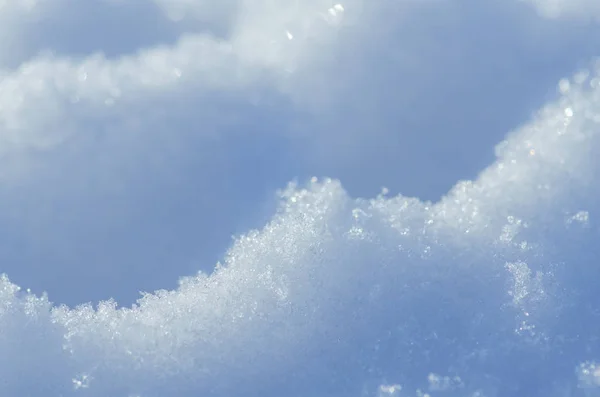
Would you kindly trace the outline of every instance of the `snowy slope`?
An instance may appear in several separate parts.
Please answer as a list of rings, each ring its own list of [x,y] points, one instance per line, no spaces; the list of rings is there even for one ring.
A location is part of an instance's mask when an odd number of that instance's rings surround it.
[[[592,62],[593,44],[572,45],[584,37],[597,44],[595,22],[581,23],[597,14],[595,2],[491,1],[474,3],[444,0],[427,2],[233,1],[134,1],[100,0],[87,3],[9,0],[0,4],[0,114],[2,271],[7,272],[0,282],[0,395],[9,396],[593,396],[600,395],[600,329],[598,220],[600,190],[600,67]],[[397,194],[405,180],[417,187],[439,182],[437,191],[420,190],[434,197],[449,179],[470,173],[477,177],[456,183],[442,198],[428,201]],[[377,164],[379,146],[409,146],[426,159],[407,167],[392,156],[375,168],[352,167],[361,162]],[[453,161],[485,149],[485,135],[499,141],[489,166],[474,170],[478,162],[451,171]],[[514,27],[520,45],[507,36],[484,58],[486,43],[472,38],[487,29],[494,24]],[[178,244],[216,250],[219,264],[181,265],[201,250],[182,253]],[[389,179],[395,190],[359,200],[376,174]],[[407,128],[431,117],[442,127],[421,138]],[[461,119],[477,119],[485,129],[459,133]],[[163,288],[129,304],[135,291]],[[112,263],[126,247],[143,252]],[[505,91],[494,84],[498,74],[506,78]],[[96,302],[103,289],[116,299]],[[195,194],[182,187],[196,182]],[[102,34],[87,25],[106,26]],[[221,237],[236,232],[233,243]],[[112,20],[123,22],[111,32]]]

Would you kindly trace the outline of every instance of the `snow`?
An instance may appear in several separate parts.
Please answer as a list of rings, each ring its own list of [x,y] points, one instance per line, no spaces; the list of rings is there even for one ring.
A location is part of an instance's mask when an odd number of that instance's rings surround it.
[[[530,3],[545,17],[552,18],[554,19],[563,17],[579,19],[597,19],[600,15],[600,5],[596,2],[592,0],[577,0],[573,1],[565,0],[520,0]]]
[[[141,223],[119,235],[124,246],[134,249],[137,235],[147,233],[144,214],[166,202],[172,212],[156,219],[193,217],[193,211],[177,214],[175,197],[190,180],[180,178],[179,171],[191,172],[209,198],[192,205],[226,218],[228,207],[257,213],[258,228],[246,227],[221,255],[215,268],[181,272],[179,284],[172,288],[159,270],[164,289],[145,294],[132,305],[115,299],[68,305],[55,303],[53,296],[19,287],[10,274],[20,268],[6,263],[7,274],[0,279],[0,394],[7,396],[526,396],[600,396],[597,280],[600,143],[600,64],[555,80],[556,94],[528,119],[515,125],[496,146],[495,159],[472,179],[459,181],[440,199],[429,201],[383,190],[373,198],[356,198],[338,178],[317,176],[290,183],[277,192],[275,210],[247,185],[258,184],[259,166],[250,163],[251,141],[272,142],[283,136],[293,151],[276,146],[266,153],[289,181],[296,177],[282,164],[300,156],[318,169],[322,146],[342,169],[353,161],[363,146],[343,147],[344,139],[385,144],[395,136],[383,122],[364,132],[352,129],[355,120],[368,125],[385,114],[369,102],[382,86],[352,79],[370,70],[366,61],[340,69],[337,57],[368,48],[397,17],[430,12],[439,6],[460,14],[462,9],[447,1],[422,5],[311,0],[306,2],[190,1],[136,2],[160,16],[159,26],[176,34],[173,43],[145,43],[133,53],[83,55],[43,52],[44,45],[28,37],[26,26],[38,17],[72,26],[82,10],[69,10],[67,2],[9,1],[0,5],[0,43],[23,43],[22,51],[0,49],[0,153],[4,161],[1,177],[3,251],[10,251],[13,233],[25,236],[17,246],[37,261],[36,250],[76,257],[77,267],[43,266],[19,274],[22,281],[56,282],[54,290],[83,284],[80,277],[103,281],[106,273],[135,290],[137,279],[119,264],[93,262],[93,255],[79,256],[81,247],[118,231],[108,226]],[[93,2],[108,22],[112,11],[133,18],[134,12],[119,0]],[[418,71],[420,49],[395,60],[407,70]],[[285,124],[270,112],[281,109],[290,124],[304,117],[311,122],[273,131],[267,126]],[[204,220],[204,234],[181,227],[180,233],[205,241],[218,224]],[[220,185],[237,162],[247,171],[232,175],[238,190]],[[346,84],[361,95],[360,100],[346,102]],[[465,118],[477,116],[458,100],[451,111],[465,110]],[[177,249],[166,249],[177,272]],[[345,104],[361,105],[353,116],[345,112]],[[561,26],[560,11],[554,20],[535,23]],[[527,11],[529,5],[518,2],[506,7]],[[299,133],[313,123],[328,128]],[[142,260],[129,265],[153,272]],[[593,15],[595,3],[578,2]],[[533,3],[543,11],[550,2]],[[227,192],[248,193],[231,199]],[[74,227],[92,224],[97,231]],[[411,169],[421,179],[419,163]],[[377,156],[365,149],[368,162]],[[413,95],[437,95],[434,90]],[[381,26],[366,28],[376,19]]]

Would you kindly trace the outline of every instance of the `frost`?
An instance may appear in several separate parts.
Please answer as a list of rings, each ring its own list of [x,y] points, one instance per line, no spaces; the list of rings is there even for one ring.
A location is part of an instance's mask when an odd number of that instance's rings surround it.
[[[580,386],[584,388],[595,388],[600,387],[600,367],[594,362],[587,362],[580,364],[577,371],[580,382]]]
[[[379,395],[380,397],[389,396],[399,396],[402,389],[401,385],[393,384],[395,385],[381,385],[379,388]]]

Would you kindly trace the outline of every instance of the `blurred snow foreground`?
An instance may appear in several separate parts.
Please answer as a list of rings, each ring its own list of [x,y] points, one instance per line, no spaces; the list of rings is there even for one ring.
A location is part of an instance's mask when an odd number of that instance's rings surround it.
[[[600,396],[600,344],[600,305],[596,286],[600,278],[597,217],[600,182],[600,79],[596,69],[561,82],[562,99],[543,108],[530,124],[513,133],[497,149],[498,159],[473,182],[460,182],[439,203],[382,195],[372,200],[351,199],[337,180],[313,180],[306,186],[291,185],[281,193],[280,210],[262,230],[250,232],[235,242],[214,274],[183,279],[178,290],[147,294],[132,308],[117,308],[115,302],[101,302],[97,308],[87,305],[76,308],[54,307],[46,298],[24,293],[5,276],[0,282],[0,394],[4,396],[386,396]],[[331,7],[329,15],[335,18],[344,8]],[[296,32],[286,31],[287,40],[294,39]]]

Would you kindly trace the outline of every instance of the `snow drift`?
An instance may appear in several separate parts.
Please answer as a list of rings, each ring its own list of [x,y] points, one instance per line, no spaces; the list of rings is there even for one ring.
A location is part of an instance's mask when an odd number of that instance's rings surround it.
[[[47,298],[22,291],[5,276],[0,281],[0,393],[7,396],[387,396],[591,396],[600,394],[599,346],[600,312],[596,283],[600,278],[598,237],[600,82],[597,66],[560,82],[561,97],[542,108],[529,123],[509,134],[497,148],[497,160],[472,181],[462,181],[436,203],[383,193],[371,200],[351,198],[338,180],[314,178],[305,184],[291,184],[279,193],[279,209],[265,226],[237,237],[213,273],[183,278],[176,289],[147,294],[131,307],[118,307],[114,300],[72,307],[53,305]],[[160,96],[164,102],[192,87],[214,92],[235,92],[245,98],[265,83],[301,107],[308,106],[302,84],[320,79],[287,77],[328,63],[315,48],[327,49],[335,41],[342,17],[360,2],[342,5],[317,0],[281,9],[265,1],[252,10],[243,1],[231,3],[237,18],[220,20],[224,13],[218,8],[214,14],[221,24],[231,24],[227,41],[193,34],[171,47],[161,47],[113,60],[93,56],[80,62],[47,56],[5,72],[0,83],[0,132],[3,154],[13,162],[3,178],[6,184],[18,183],[25,173],[16,172],[24,157],[68,144],[91,117],[122,120],[123,115]],[[156,2],[178,24],[202,14],[205,2]],[[21,15],[23,2],[9,2],[10,15]],[[127,138],[136,143],[140,132],[125,123],[134,132]]]
[[[498,147],[498,160],[474,182],[461,182],[438,203],[424,203],[411,198],[381,196],[371,200],[352,200],[336,180],[311,181],[306,188],[291,186],[281,193],[282,202],[279,212],[262,230],[248,233],[238,239],[214,274],[183,279],[178,289],[144,296],[134,307],[117,309],[112,301],[75,308],[52,307],[46,299],[24,294],[5,278],[2,282],[2,310],[3,392],[7,395],[235,395],[374,395],[379,385],[401,385],[404,393],[440,388],[454,396],[475,393],[482,395],[577,395],[581,380],[586,388],[598,385],[593,362],[599,353],[597,343],[598,307],[595,297],[599,271],[596,264],[597,160],[600,91],[595,71],[590,78],[577,77],[561,100],[544,108],[533,122],[513,134]]]

